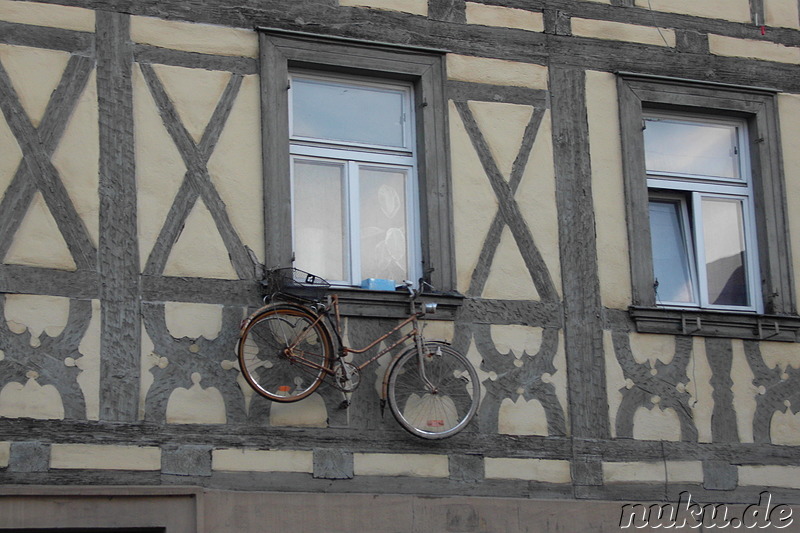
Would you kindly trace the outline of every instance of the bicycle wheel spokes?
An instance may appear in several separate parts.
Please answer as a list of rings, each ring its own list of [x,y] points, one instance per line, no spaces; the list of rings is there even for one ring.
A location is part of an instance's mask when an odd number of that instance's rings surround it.
[[[245,330],[239,344],[239,360],[242,371],[249,384],[260,394],[274,401],[296,401],[309,395],[318,387],[329,366],[332,347],[327,331],[313,316],[295,308],[287,307],[279,307],[268,310],[251,322]]]
[[[479,400],[480,386],[476,371],[465,357],[446,345],[434,343],[427,343],[421,358],[413,348],[405,353],[390,370],[388,399],[394,415],[402,426],[415,435],[426,438],[443,438],[454,434],[467,425],[476,412]]]

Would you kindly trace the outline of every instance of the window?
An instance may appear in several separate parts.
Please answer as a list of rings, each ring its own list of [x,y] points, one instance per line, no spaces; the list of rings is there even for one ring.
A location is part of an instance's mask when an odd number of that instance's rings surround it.
[[[618,82],[633,302],[629,312],[639,331],[795,341],[800,324],[797,320],[791,268],[775,93],[769,90],[660,77],[621,73]]]
[[[293,249],[295,253],[295,265],[304,270],[316,273],[337,284],[358,285],[364,278],[381,278],[399,281],[419,278],[418,206],[415,135],[412,117],[413,98],[412,85],[319,75],[312,73],[291,73],[289,93],[293,222]]]
[[[358,286],[363,279],[371,277],[400,280],[422,278],[441,291],[455,290],[450,182],[447,150],[444,54],[440,51],[365,42],[286,31],[260,28],[262,109],[265,195],[266,262],[268,267],[298,266],[345,286]]]
[[[754,229],[751,222],[754,218],[748,151],[746,122],[739,120],[726,120],[708,117],[645,113],[643,125],[644,148],[649,202],[649,217],[656,303],[660,305],[759,311],[761,302]]]

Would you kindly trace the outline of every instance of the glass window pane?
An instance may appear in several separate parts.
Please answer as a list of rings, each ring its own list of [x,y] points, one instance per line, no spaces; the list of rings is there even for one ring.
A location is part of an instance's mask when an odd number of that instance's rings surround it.
[[[654,277],[657,282],[657,303],[697,303],[692,280],[691,257],[689,253],[690,237],[684,222],[685,203],[677,200],[651,200],[649,204],[651,236],[653,256]]]
[[[649,172],[659,172],[740,179],[737,126],[711,123],[700,123],[648,118],[644,132],[646,167]]]
[[[332,281],[349,281],[346,229],[347,225],[345,217],[346,209],[345,166],[341,163],[296,159],[293,168],[293,182],[294,212],[293,216],[295,263],[297,267]]]
[[[347,84],[328,80],[310,79],[294,77],[291,84],[292,98],[292,132],[293,136],[394,147],[405,147],[404,114],[406,92],[398,89]]]
[[[713,305],[748,306],[749,303],[745,254],[746,255],[743,208],[741,200],[710,197],[704,197],[702,201],[704,246],[707,277],[709,303]]]
[[[408,278],[406,186],[408,174],[407,170],[370,167],[361,167],[359,177],[360,201],[361,259],[362,278],[374,277],[401,281]]]

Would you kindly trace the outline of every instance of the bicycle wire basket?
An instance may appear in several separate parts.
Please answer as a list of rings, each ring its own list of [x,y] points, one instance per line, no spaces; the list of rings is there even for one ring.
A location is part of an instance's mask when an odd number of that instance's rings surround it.
[[[285,268],[280,268],[267,271],[265,280],[261,283],[266,287],[268,295],[280,294],[292,298],[304,301],[319,301],[325,296],[327,291],[330,286],[329,282],[318,276],[296,268],[290,267]]]

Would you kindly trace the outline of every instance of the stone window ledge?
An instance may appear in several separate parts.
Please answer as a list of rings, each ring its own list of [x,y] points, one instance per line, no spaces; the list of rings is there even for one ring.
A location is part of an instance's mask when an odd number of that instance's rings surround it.
[[[386,318],[403,318],[408,316],[410,310],[408,291],[379,291],[356,288],[332,287],[328,292],[339,295],[340,311],[343,316]],[[418,298],[417,302],[438,304],[436,312],[425,316],[426,320],[454,320],[456,314],[464,301],[464,296],[456,292],[447,293],[425,292]]]

